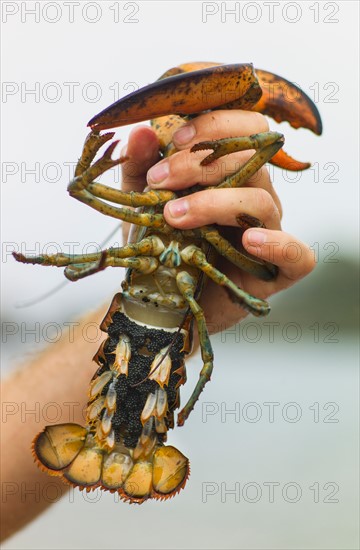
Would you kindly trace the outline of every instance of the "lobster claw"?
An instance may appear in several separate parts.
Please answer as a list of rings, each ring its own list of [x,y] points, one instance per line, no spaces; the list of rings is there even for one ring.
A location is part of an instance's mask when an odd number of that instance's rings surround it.
[[[88,124],[93,130],[97,131],[139,122],[169,115],[196,115],[211,109],[240,109],[257,111],[273,118],[278,122],[288,121],[293,128],[307,128],[319,136],[322,132],[322,123],[317,107],[307,95],[294,84],[275,74],[262,70],[254,70],[252,64],[241,64],[223,65],[207,62],[195,62],[181,65],[169,70],[161,76],[159,80],[124,97],[107,108],[91,119]],[[271,160],[273,164],[292,171],[305,170],[310,164],[295,160],[281,149]],[[167,132],[174,130],[174,124],[180,125],[181,121],[169,123]],[[160,119],[160,126],[166,127],[165,120]]]
[[[254,105],[261,98],[261,89],[259,85],[252,64],[234,64],[232,65],[221,65],[205,67],[195,71],[187,72],[177,68],[168,71],[157,81],[136,91],[131,93],[113,104],[92,118],[88,124],[93,130],[102,130],[135,123],[171,114],[184,115],[193,115],[222,106],[228,105],[237,100],[245,109],[247,105]]]
[[[260,99],[253,108],[253,110],[267,115],[271,117],[277,122],[288,121],[293,128],[305,128],[310,130],[317,135],[321,135],[322,131],[322,123],[318,109],[311,99],[298,87],[284,78],[264,70],[256,69],[256,73],[263,93]]]
[[[299,88],[296,85],[277,75],[263,70],[257,69],[256,71],[263,94],[252,110],[269,116],[277,122],[288,121],[293,128],[305,128],[310,130],[317,135],[321,135],[322,131],[322,123],[318,109],[311,99]],[[284,151],[280,149],[271,160],[271,164],[293,171],[303,170],[310,167],[311,163],[304,163],[296,160],[291,157]]]

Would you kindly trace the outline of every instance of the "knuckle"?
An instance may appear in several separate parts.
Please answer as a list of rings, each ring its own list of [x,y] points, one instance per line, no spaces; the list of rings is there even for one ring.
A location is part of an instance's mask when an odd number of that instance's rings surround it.
[[[266,167],[262,166],[251,178],[250,181],[254,184],[262,186],[259,188],[263,188],[266,185],[270,185],[270,178],[269,173]]]
[[[197,157],[193,158],[187,150],[186,150],[172,156],[175,157],[176,176],[182,179],[189,177],[193,173],[194,167],[194,162]]]
[[[204,190],[193,194],[189,196],[189,199],[191,207],[191,212],[193,217],[198,219],[203,224],[214,217],[214,213],[218,208],[218,203],[216,200],[216,194],[211,190]]]
[[[293,283],[307,276],[312,272],[316,265],[315,255],[310,249],[310,248],[299,241],[293,239],[293,241],[285,243],[284,248],[282,252],[291,268],[291,270],[287,276]],[[294,258],[289,252],[289,248],[293,250]],[[289,253],[290,257],[288,257]]]
[[[121,165],[121,170],[123,175],[130,180],[133,178],[137,177],[143,173],[144,173],[144,168],[141,162],[140,162],[136,160],[128,160]]]
[[[303,262],[303,276],[305,276],[311,273],[314,269],[316,265],[316,261],[315,256],[313,252],[310,248],[306,247],[304,247]]]
[[[273,199],[270,193],[264,189],[260,188],[255,188],[254,190],[256,203],[258,208],[258,210],[261,214],[262,218],[269,219],[276,215],[279,216],[279,212]]]
[[[237,110],[216,110],[198,116],[193,122],[196,126],[197,132],[202,138],[206,138],[206,135],[210,135],[214,138],[218,137],[220,138],[225,136],[229,131],[229,125],[234,128],[238,125],[240,134],[242,135],[265,132],[269,131],[269,124],[267,119],[262,113]],[[240,131],[244,123],[248,130],[245,134]]]
[[[223,110],[221,111],[212,111],[199,116],[192,122],[196,124],[197,130],[197,134],[200,135],[202,140],[210,137],[214,139],[218,138],[222,138],[228,132],[229,124],[231,120],[235,113],[230,111]]]
[[[222,121],[224,113],[217,111],[212,111],[211,113],[207,113],[203,116],[199,122],[199,131],[205,134],[208,133],[213,136],[221,136],[223,132],[221,132],[223,125]]]
[[[214,211],[218,211],[221,201],[221,196],[225,190],[207,189],[197,193],[200,205],[201,204],[204,211],[211,213]]]
[[[194,167],[194,162],[190,155],[187,151],[182,151],[175,153],[169,157],[169,175],[173,183],[178,184],[182,184],[186,183],[191,184],[189,180],[193,177]]]
[[[252,112],[248,114],[253,118],[254,127],[256,127],[256,132],[258,133],[265,132],[269,131],[269,124],[267,119],[263,114],[256,112]]]

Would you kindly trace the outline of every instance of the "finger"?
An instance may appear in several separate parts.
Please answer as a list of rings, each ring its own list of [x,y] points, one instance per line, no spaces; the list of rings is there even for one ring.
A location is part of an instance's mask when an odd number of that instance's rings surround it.
[[[233,110],[229,111],[225,110],[223,111],[214,111],[199,116],[187,123],[175,132],[173,136],[173,142],[177,149],[182,150],[190,147],[199,141],[217,139],[235,136],[246,136],[257,133],[265,132],[269,130],[269,126],[266,118],[260,113],[238,110]]]
[[[223,157],[206,166],[200,166],[201,160],[208,155],[209,151],[200,151],[191,153],[189,147],[203,140],[218,139],[231,136],[242,136],[267,131],[269,126],[262,114],[236,110],[233,111],[216,111],[199,116],[184,126],[193,128],[195,135],[188,143],[187,147],[179,145],[180,151],[156,164],[148,173],[147,178],[148,184],[154,188],[165,188],[175,190],[188,188],[198,183],[205,185],[216,185],[223,181],[226,177],[237,172],[254,153],[254,151],[243,151]],[[280,212],[282,211],[281,204],[276,192],[273,188],[267,168],[263,167],[246,182],[247,187],[262,187],[271,194]],[[173,134],[175,141],[179,130]]]
[[[197,183],[204,185],[216,185],[222,182],[227,177],[239,171],[244,164],[253,156],[254,152],[253,150],[244,151],[233,153],[225,157],[217,159],[208,165],[202,166],[201,161],[209,155],[209,150],[192,152],[188,149],[174,154],[151,167],[147,174],[147,181],[150,186],[154,188],[170,188],[174,190],[187,188],[192,186]],[[253,180],[255,185],[259,178],[258,173],[248,180]],[[267,174],[267,179],[270,185],[270,179]],[[264,175],[268,171],[264,169]]]
[[[188,149],[174,154],[168,158],[163,160],[151,167],[147,174],[147,181],[149,186],[156,189],[160,189],[164,188],[174,190],[185,189],[197,184],[213,186],[223,182],[225,178],[237,172],[253,155],[255,151],[247,151],[231,154],[229,157],[218,159],[209,165],[201,166],[201,160],[209,153],[202,151],[191,153]],[[272,197],[281,213],[281,204],[278,196],[271,182],[269,173],[266,167],[262,166],[246,183],[246,187],[261,188],[267,191]]]
[[[244,232],[242,241],[244,246],[249,253],[257,257],[277,265],[280,269],[278,278],[273,284],[277,287],[273,290],[277,292],[281,288],[285,288],[309,274],[315,268],[315,261],[314,252],[304,243],[289,234],[277,230],[257,229],[250,229]]]
[[[240,188],[238,189],[207,189],[167,203],[164,209],[164,214],[167,222],[174,227],[182,229],[189,229],[215,223],[221,225],[239,227],[238,216],[244,214],[258,218],[270,229],[280,229],[280,214],[275,202],[269,193],[263,189]]]
[[[122,190],[127,192],[131,191],[142,192],[146,184],[146,173],[150,166],[159,160],[159,144],[156,135],[152,129],[147,126],[136,126],[130,133],[128,143],[121,152],[122,156],[127,156],[128,160],[122,164]],[[122,225],[123,241],[125,244],[128,240],[130,225],[125,222]]]
[[[159,160],[159,144],[155,133],[150,127],[144,126],[137,126],[131,132],[129,136],[128,144],[122,152],[122,155],[126,154],[130,159],[122,164],[122,189],[125,191],[133,191],[142,192],[146,184],[146,173],[151,166]]]

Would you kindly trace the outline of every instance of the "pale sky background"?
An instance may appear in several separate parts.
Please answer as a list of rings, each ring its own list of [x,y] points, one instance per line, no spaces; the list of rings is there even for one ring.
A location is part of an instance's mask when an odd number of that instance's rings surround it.
[[[26,243],[24,253],[53,241],[64,249],[67,242],[100,243],[112,230],[115,223],[67,196],[70,165],[79,157],[89,118],[134,88],[150,83],[169,68],[188,61],[253,62],[255,67],[275,72],[300,85],[316,101],[325,127],[322,137],[281,124],[286,140],[285,150],[300,160],[316,162],[315,167],[293,180],[274,169],[274,183],[284,206],[283,228],[319,249],[321,264],[333,250],[339,260],[353,257],[358,246],[358,2],[249,2],[245,3],[223,2],[73,2],[73,16],[66,2],[40,2],[39,20],[25,11],[34,8],[34,2],[2,2],[2,242],[6,244],[2,257],[2,309],[5,321],[21,323],[61,323],[107,300],[119,287],[122,271],[112,270],[67,287],[46,301],[26,309],[14,308],[17,302],[33,298],[63,281],[61,270],[19,265],[6,255],[12,244]],[[200,405],[186,427],[171,434],[169,440],[191,458],[192,474],[185,491],[168,504],[149,503],[137,508],[113,502],[113,496],[104,494],[96,504],[86,502],[80,493],[74,493],[74,503],[66,497],[3,546],[7,549],[54,548],[239,548],[243,549],[356,548],[356,439],[352,418],[356,413],[355,345],[343,338],[337,346],[315,346],[313,340],[302,340],[297,347],[284,341],[273,347],[262,341],[256,346],[243,341],[241,350],[218,337],[213,340],[220,369],[204,395],[204,402],[226,402],[229,409],[236,403],[259,402],[264,416],[259,423],[222,421],[219,413],[204,424]],[[203,503],[202,492],[206,484],[259,483],[263,492],[259,502],[251,503],[229,497],[222,503],[220,491]],[[299,423],[263,420],[267,409],[262,403],[275,402],[297,402],[303,411]],[[314,422],[312,403],[319,403],[322,418],[332,410],[321,408],[328,402],[340,404],[339,423]],[[2,368],[6,372],[28,351],[28,342],[5,353]],[[302,498],[291,504],[280,494],[284,484],[294,482],[302,488]],[[337,504],[322,502],[332,491],[325,483],[335,483],[340,487]],[[266,482],[280,482],[279,497],[269,503]],[[198,377],[199,357],[190,362],[188,390]],[[120,128],[116,135],[125,143],[130,128]],[[315,504],[313,483],[320,483],[320,502]],[[239,21],[225,10],[240,5]],[[35,168],[40,179],[25,172]],[[336,323],[336,309],[327,321]],[[338,280],[338,293],[343,292],[342,280]],[[328,304],[334,298],[329,286]],[[289,320],[296,322],[296,309]],[[31,353],[38,348],[31,342]]]

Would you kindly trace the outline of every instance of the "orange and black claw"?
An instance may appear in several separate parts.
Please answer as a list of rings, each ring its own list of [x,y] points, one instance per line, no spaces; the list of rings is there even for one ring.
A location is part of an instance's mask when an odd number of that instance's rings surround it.
[[[311,164],[312,163],[299,161],[293,158],[289,155],[281,148],[271,159],[269,162],[275,166],[282,168],[289,171],[302,171],[310,168]]]
[[[271,117],[277,122],[288,121],[293,128],[306,128],[320,136],[322,132],[322,123],[318,109],[312,100],[299,88],[294,84],[282,77],[264,70],[256,69],[256,73],[263,93],[261,98],[252,110],[262,113]]]
[[[94,131],[102,130],[139,122],[171,114],[184,115],[194,115],[211,109],[224,108],[248,108],[258,102],[261,92],[252,64],[234,64],[230,65],[219,65],[189,72],[174,74],[177,70],[166,73],[166,77],[159,80],[124,97],[107,108],[91,119],[88,124]]]
[[[171,141],[171,133],[181,122],[174,117],[175,123],[165,126],[166,119],[158,118],[172,115],[196,115],[208,110],[221,109],[240,109],[256,111],[271,117],[278,122],[288,121],[293,128],[307,128],[319,136],[322,132],[322,122],[316,105],[300,88],[282,77],[264,70],[257,69],[255,74],[252,64],[242,64],[224,65],[206,62],[195,62],[181,65],[171,69],[162,75],[159,80],[126,96],[113,104],[91,119],[88,125],[96,132],[102,130],[153,119],[158,119],[155,125],[162,129],[165,136],[159,138],[165,148]],[[295,160],[284,152],[280,150],[270,162],[288,170],[296,171],[308,168],[311,164]]]
[[[268,115],[278,122],[288,121],[293,128],[306,128],[320,136],[322,132],[322,122],[318,109],[312,100],[297,86],[279,75],[260,69],[255,69],[259,84],[262,91],[262,96],[254,106],[248,106],[253,110]],[[196,62],[183,64],[166,72],[162,78],[181,72],[185,72],[214,67],[219,64],[212,62]],[[225,108],[245,108],[240,106],[232,105],[228,101]]]
[[[288,121],[293,128],[306,128],[320,136],[322,132],[322,123],[318,109],[312,100],[298,87],[284,78],[264,70],[256,69],[257,76],[263,93],[261,98],[252,110],[272,117],[277,122]],[[283,150],[279,150],[269,162],[274,165],[290,171],[301,171],[307,169],[312,165],[308,162],[304,162],[294,159]]]

